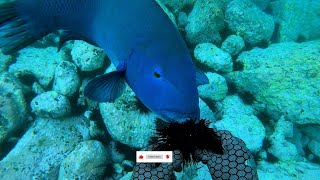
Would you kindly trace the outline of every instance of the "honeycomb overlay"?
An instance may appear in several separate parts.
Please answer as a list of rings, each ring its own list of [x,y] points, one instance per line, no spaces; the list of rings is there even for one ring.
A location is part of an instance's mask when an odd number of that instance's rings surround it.
[[[256,169],[253,157],[249,151],[246,147],[244,142],[240,139],[236,137],[232,136],[231,132],[225,131],[218,131],[214,129],[215,133],[216,133],[221,137],[222,145],[224,149],[224,154],[215,154],[208,150],[197,150],[196,155],[196,161],[201,162],[207,165],[212,178],[212,179],[217,180],[258,180]],[[147,179],[156,180],[160,179],[167,180],[175,179],[174,171],[181,172],[182,170],[183,159],[180,151],[176,150],[173,153],[173,163],[162,163],[158,165],[151,163],[139,163],[134,167],[133,172],[132,179],[137,180],[142,180]],[[152,150],[153,145],[151,146],[147,149]]]

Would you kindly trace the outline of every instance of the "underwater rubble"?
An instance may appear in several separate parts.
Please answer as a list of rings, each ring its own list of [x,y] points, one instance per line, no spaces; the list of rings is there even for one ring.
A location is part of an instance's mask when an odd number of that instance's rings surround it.
[[[229,131],[244,142],[256,161],[258,175],[260,180],[279,179],[317,179],[320,175],[320,72],[320,14],[320,2],[309,0],[167,0],[158,0],[185,39],[193,55],[195,64],[208,76],[209,84],[199,86],[201,118],[207,119],[211,122],[210,127]],[[83,41],[69,41],[60,50],[57,41],[60,33],[52,34],[30,46],[12,55],[4,55],[0,52],[0,179],[86,179],[131,179],[135,163],[135,151],[147,147],[157,128],[167,125],[160,120],[137,99],[131,89],[127,86],[123,95],[113,103],[99,103],[86,99],[83,94],[84,86],[97,75],[112,71],[114,67],[101,49]],[[201,163],[186,167],[182,172],[174,172],[176,179],[190,180],[211,179],[208,167]],[[9,0],[0,0],[1,4]]]

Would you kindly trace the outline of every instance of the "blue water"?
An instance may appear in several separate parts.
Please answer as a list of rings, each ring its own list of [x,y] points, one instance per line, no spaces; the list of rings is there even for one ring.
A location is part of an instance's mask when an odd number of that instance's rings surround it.
[[[154,114],[137,98],[128,85],[125,91],[114,103],[98,103],[90,100],[83,95],[84,88],[88,81],[98,75],[114,71],[115,67],[103,50],[80,40],[68,41],[58,52],[60,31],[54,32],[17,52],[6,55],[0,52],[0,179],[132,179],[148,179],[151,175],[157,178],[191,180],[222,178],[227,179],[257,179],[255,172],[260,180],[279,179],[301,179],[316,180],[320,175],[320,73],[320,0],[184,0],[158,0],[184,39],[189,48],[196,66],[208,76],[209,84],[198,87],[200,99],[200,116],[211,123],[209,127],[218,130],[218,135],[223,136],[225,130],[233,134],[221,139],[224,155],[212,154],[210,163],[204,164],[199,161],[181,170],[164,163],[158,167],[136,163],[136,151],[144,150],[151,144],[149,140],[155,135],[155,129],[160,129],[169,125]],[[5,34],[4,24],[0,24],[0,46],[11,40]],[[0,10],[1,22],[6,13]],[[173,131],[179,135],[183,130],[178,129]],[[1,5],[9,0],[0,0]],[[180,67],[175,67],[178,74]],[[207,145],[214,144],[208,140]],[[194,143],[202,143],[200,139]],[[172,164],[177,165],[178,159]]]

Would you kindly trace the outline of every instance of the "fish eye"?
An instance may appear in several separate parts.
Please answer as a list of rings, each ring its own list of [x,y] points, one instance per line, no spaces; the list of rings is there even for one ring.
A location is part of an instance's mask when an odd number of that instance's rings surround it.
[[[162,75],[162,71],[160,67],[159,66],[155,66],[157,67],[154,67],[153,72],[153,76],[157,78],[160,78]]]

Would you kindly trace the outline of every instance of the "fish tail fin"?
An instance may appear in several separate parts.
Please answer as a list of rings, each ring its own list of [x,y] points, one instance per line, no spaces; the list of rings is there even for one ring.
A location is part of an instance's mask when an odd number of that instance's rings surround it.
[[[0,4],[0,45],[1,51],[5,54],[11,54],[20,50],[25,47],[30,45],[47,34],[42,32],[36,31],[32,28],[27,20],[27,18],[20,14],[18,9],[20,1],[13,1],[9,2]]]

